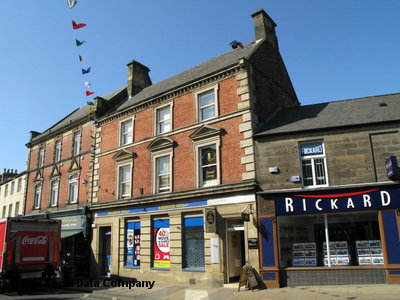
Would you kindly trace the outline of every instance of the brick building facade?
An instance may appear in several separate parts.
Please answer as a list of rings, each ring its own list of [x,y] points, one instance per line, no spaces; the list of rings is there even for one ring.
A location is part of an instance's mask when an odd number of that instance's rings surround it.
[[[93,144],[94,126],[93,122],[89,120],[89,110],[93,108],[87,105],[77,109],[42,133],[31,131],[30,141],[26,145],[29,150],[26,175],[27,179],[24,213],[27,218],[54,218],[62,220],[62,232],[61,257],[62,267],[66,276],[88,276],[89,272],[90,252],[90,219],[89,208],[91,204],[91,187],[89,183],[92,179],[93,173],[91,168],[94,152]],[[104,113],[119,100],[121,96],[117,91],[104,98],[96,98],[95,113],[92,117],[97,117]],[[107,100],[113,98],[112,102]]]
[[[244,45],[233,43],[234,49],[195,67],[156,84],[151,83],[147,67],[135,61],[128,64],[127,100],[112,112],[99,119],[96,131],[96,154],[91,188],[93,197],[91,207],[93,214],[92,275],[111,275],[163,281],[189,283],[200,286],[218,286],[238,279],[241,267],[246,263],[258,267],[258,250],[248,246],[248,239],[257,238],[257,225],[255,213],[255,174],[253,132],[276,108],[297,106],[298,102],[278,49],[274,22],[262,9],[252,15],[255,26],[256,40]],[[250,222],[242,222],[241,213],[251,214]]]
[[[256,151],[257,179],[262,191],[258,193],[257,203],[260,223],[264,230],[260,232],[261,245],[260,250],[260,272],[269,286],[324,284],[338,284],[399,282],[400,244],[398,229],[400,201],[399,177],[388,176],[385,164],[392,164],[386,159],[400,156],[400,94],[380,96],[325,103],[281,110],[267,123],[265,128],[255,136]],[[273,239],[265,239],[266,231],[273,235]]]

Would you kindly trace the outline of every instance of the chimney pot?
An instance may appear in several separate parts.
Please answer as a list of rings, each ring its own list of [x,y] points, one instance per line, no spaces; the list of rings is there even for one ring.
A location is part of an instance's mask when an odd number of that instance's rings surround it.
[[[131,62],[127,64],[128,68],[128,79],[127,90],[129,98],[140,92],[143,89],[151,85],[152,85],[151,79],[150,79],[149,75],[150,69],[146,66],[134,60],[131,61]]]
[[[273,46],[277,48],[278,48],[278,44],[276,35],[275,30],[276,24],[272,19],[263,9],[260,9],[256,11],[251,15],[254,21],[255,31],[255,39],[257,40],[261,39],[265,39]]]

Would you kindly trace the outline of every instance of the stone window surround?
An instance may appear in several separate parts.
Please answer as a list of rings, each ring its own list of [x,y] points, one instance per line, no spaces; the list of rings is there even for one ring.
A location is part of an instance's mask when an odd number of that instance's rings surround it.
[[[117,200],[124,199],[128,199],[132,197],[132,185],[133,179],[132,181],[133,169],[133,161],[131,160],[122,160],[116,163],[116,169],[115,169],[117,181],[116,179],[116,198]],[[129,181],[130,185],[130,189],[129,196],[122,197],[121,192],[120,172],[120,169],[123,167],[127,167],[125,166],[129,166],[130,174],[130,179]]]
[[[218,103],[219,98],[218,95],[219,87],[219,83],[217,83],[210,86],[204,87],[200,90],[197,91],[193,93],[194,97],[195,107],[195,122],[202,122],[210,120],[219,116],[219,107]],[[215,116],[211,118],[203,120],[200,119],[199,100],[199,95],[200,95],[214,89],[214,100]]]
[[[220,143],[221,145],[220,136],[218,135],[216,136],[210,137],[208,138],[195,141],[193,141],[194,150],[195,154],[195,174],[196,188],[200,188],[205,187],[202,185],[201,174],[200,175],[201,171],[200,165],[201,165],[199,153],[200,149],[207,146],[211,145],[215,145],[216,151],[216,161],[217,177],[216,181],[217,181],[215,185],[220,185],[221,183],[221,175],[220,167],[221,169],[220,163],[221,165],[220,154]]]
[[[173,190],[173,147],[165,149],[156,151],[151,153],[152,167],[152,175],[153,173],[152,179],[153,185],[152,183],[153,194],[167,193],[171,193]],[[164,156],[169,156],[170,162],[170,189],[169,191],[161,192],[158,191],[158,177],[157,162],[157,158],[166,157]]]
[[[154,135],[161,135],[165,133],[173,131],[173,103],[171,100],[171,102],[160,105],[161,106],[154,107],[153,112],[154,110],[153,116],[154,114]],[[171,130],[160,133],[159,131],[158,111],[165,108],[165,107],[169,106],[170,108],[170,129]]]
[[[121,146],[125,146],[130,144],[133,143],[134,139],[134,121],[135,117],[133,116],[129,116],[131,117],[125,118],[119,121],[119,125],[118,132],[119,132],[118,139],[118,145]],[[128,122],[131,121],[132,123],[132,131],[131,133],[132,137],[132,141],[131,143],[123,144],[123,136],[122,127],[124,123]]]

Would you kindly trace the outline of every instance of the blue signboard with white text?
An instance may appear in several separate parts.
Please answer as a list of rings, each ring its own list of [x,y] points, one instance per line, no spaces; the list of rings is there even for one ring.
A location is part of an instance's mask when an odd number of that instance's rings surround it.
[[[287,194],[274,199],[276,215],[287,215],[302,214],[319,213],[348,212],[362,210],[370,210],[389,209],[400,208],[400,188],[396,187],[374,187],[355,190],[344,190],[332,192],[320,191],[308,192],[304,191],[293,194]]]

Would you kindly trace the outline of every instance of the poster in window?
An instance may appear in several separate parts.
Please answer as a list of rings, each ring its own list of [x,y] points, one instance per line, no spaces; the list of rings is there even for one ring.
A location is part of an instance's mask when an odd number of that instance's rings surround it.
[[[153,246],[154,250],[153,257],[154,267],[161,268],[170,268],[170,234],[169,227],[167,228],[154,228],[154,242]]]
[[[134,230],[132,229],[128,229],[127,232],[127,252],[130,253],[133,251],[134,243]]]
[[[133,239],[134,246],[133,244],[134,250],[134,254],[135,260],[134,258],[133,264],[136,266],[140,266],[140,229],[135,229],[134,232],[134,241]]]

